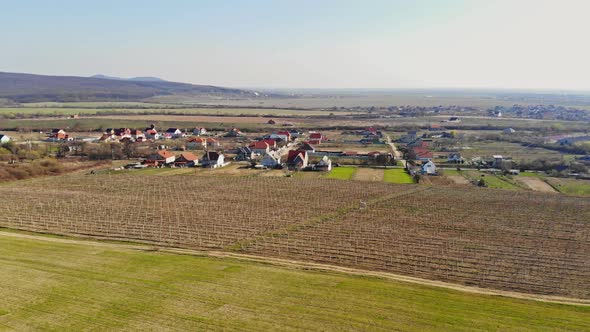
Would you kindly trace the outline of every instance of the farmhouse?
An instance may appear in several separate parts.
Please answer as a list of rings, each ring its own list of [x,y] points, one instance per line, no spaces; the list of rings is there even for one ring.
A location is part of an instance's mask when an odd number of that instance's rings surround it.
[[[316,151],[314,146],[307,142],[305,142],[301,145],[300,150],[304,150],[312,153]]]
[[[421,173],[424,174],[429,175],[433,175],[437,174],[436,167],[436,165],[430,160],[422,165],[421,168]]]
[[[144,135],[146,139],[150,139],[157,140],[161,138],[161,136],[156,129],[154,124],[152,124],[152,125],[144,130]]]
[[[241,131],[240,129],[233,127],[235,128],[231,128],[225,135],[225,137],[243,137],[244,135]]]
[[[185,152],[175,159],[174,164],[177,167],[193,167],[197,165],[198,165],[199,161],[197,156],[190,152]]]
[[[168,128],[164,134],[164,137],[167,138],[180,138],[184,136],[184,135],[180,129],[176,128]]]
[[[269,144],[267,142],[263,141],[259,141],[251,144],[250,147],[251,148],[253,153],[260,155],[262,155],[268,153],[270,150]]]
[[[10,141],[10,137],[6,135],[2,134],[0,134],[0,144],[4,144],[9,142]]]
[[[49,136],[49,141],[60,141],[69,140],[69,135],[62,129],[52,129],[52,130]]]
[[[276,135],[281,135],[285,136],[286,140],[284,141],[290,141],[292,139],[291,134],[289,131],[280,131],[276,133],[278,134]]]
[[[269,151],[271,152],[266,153],[263,158],[262,157],[260,164],[268,168],[276,168],[280,166],[281,162],[281,158],[279,154],[273,151]]]
[[[202,128],[196,127],[197,128],[193,129],[193,135],[197,136],[206,135],[207,133],[207,132],[206,128]]]
[[[327,137],[322,134],[317,132],[310,133],[310,137],[309,135],[310,140],[318,141],[320,142],[327,141]]]
[[[289,168],[296,169],[300,169],[304,168],[308,166],[308,156],[307,151],[303,150],[290,150],[288,153],[287,161],[287,165]]]
[[[201,160],[203,167],[210,168],[219,168],[227,165],[227,163],[225,163],[225,159],[224,155],[214,151],[207,151],[203,156]]]
[[[248,147],[238,147],[236,153],[236,155],[234,159],[237,161],[249,161],[253,159],[254,158],[254,154],[252,150]]]
[[[417,132],[415,131],[408,131],[407,133],[398,139],[398,142],[405,144],[408,144],[416,140],[417,138]]]
[[[174,163],[175,159],[176,159],[175,155],[171,152],[166,150],[158,150],[157,152],[151,155],[145,160],[144,164],[154,167],[162,166]]]
[[[323,171],[331,171],[332,169],[332,163],[331,159],[328,158],[328,156],[324,156],[314,167],[314,170]]]

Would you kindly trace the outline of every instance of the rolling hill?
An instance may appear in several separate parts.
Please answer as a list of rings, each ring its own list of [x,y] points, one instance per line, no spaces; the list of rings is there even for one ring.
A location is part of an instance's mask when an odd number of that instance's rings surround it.
[[[53,101],[63,102],[80,101],[121,101],[140,100],[156,96],[177,95],[202,96],[212,96],[224,98],[251,98],[259,96],[253,91],[205,85],[196,85],[184,83],[170,82],[162,80],[136,78],[132,79],[115,79],[104,77],[51,76],[28,74],[0,72],[0,99],[5,99],[17,102],[30,102]]]

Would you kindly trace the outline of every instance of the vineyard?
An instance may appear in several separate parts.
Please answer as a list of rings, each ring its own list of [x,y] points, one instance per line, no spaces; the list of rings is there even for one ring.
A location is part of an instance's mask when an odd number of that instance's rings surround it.
[[[3,199],[0,227],[68,235],[88,235],[101,238],[130,240],[170,246],[209,250],[235,250],[253,254],[341,265],[489,288],[590,299],[590,201],[584,198],[536,193],[472,188],[438,187],[321,179],[258,177],[229,177],[79,175],[38,179],[23,183],[16,182],[0,186]]]

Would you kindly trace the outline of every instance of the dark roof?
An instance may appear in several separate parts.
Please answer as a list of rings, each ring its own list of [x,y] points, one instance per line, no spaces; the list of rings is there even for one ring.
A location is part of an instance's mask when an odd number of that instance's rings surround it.
[[[202,159],[210,161],[214,161],[218,160],[220,154],[214,151],[209,151],[204,154]]]
[[[177,128],[168,128],[166,132],[169,133],[173,133],[177,131],[179,129]]]

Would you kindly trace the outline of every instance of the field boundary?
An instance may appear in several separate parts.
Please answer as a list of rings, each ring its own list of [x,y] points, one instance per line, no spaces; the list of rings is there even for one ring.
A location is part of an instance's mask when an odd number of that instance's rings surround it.
[[[174,254],[219,258],[232,259],[272,265],[301,270],[345,274],[363,277],[371,277],[384,279],[452,290],[475,294],[506,297],[517,299],[537,301],[542,302],[590,307],[590,300],[555,296],[531,294],[459,285],[451,283],[406,276],[387,272],[380,272],[323,264],[245,254],[220,251],[207,251],[166,247],[132,242],[128,243],[107,242],[91,236],[85,238],[79,237],[59,237],[48,234],[14,230],[0,229],[0,237],[9,237],[68,244],[84,245],[125,250],[155,251]]]

